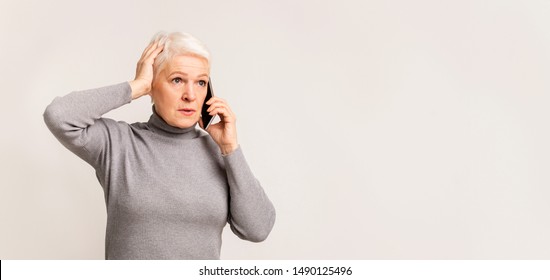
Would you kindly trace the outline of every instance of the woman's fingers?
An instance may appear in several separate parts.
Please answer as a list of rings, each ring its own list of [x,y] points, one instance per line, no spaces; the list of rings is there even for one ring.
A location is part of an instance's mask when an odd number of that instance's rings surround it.
[[[220,103],[213,103],[208,110],[210,116],[211,115],[212,116],[219,115],[221,120],[224,122],[229,123],[237,121],[234,114],[231,110],[226,104]]]
[[[156,47],[157,44],[158,46],[158,41],[152,41],[144,50],[141,56],[141,60],[142,59],[147,56],[147,55],[151,50],[152,49]]]
[[[164,44],[159,44],[159,40],[151,42],[145,50],[137,64],[136,77],[141,76],[151,76],[150,78],[152,79],[152,75],[149,73],[143,73],[143,71],[148,72],[153,71],[151,69],[155,59],[158,55],[164,49]]]
[[[163,51],[164,47],[164,44],[160,44],[151,52],[150,56],[151,56],[153,60],[153,62],[156,57],[157,57],[159,53]]]
[[[157,40],[150,42],[143,52],[142,55],[137,63],[136,70],[136,75],[134,81],[134,85],[132,94],[132,98],[137,98],[150,93],[151,88],[151,84],[153,80],[154,74],[153,64],[155,59],[158,55],[163,49],[166,38],[162,38],[161,40]]]
[[[152,59],[154,62],[154,58],[163,50],[165,40],[160,39],[162,40],[157,40],[152,42],[147,46],[142,54],[142,55],[139,62],[143,62],[147,61],[152,63]]]
[[[209,112],[219,107],[224,107],[228,109],[228,111],[232,113],[230,107],[225,100],[222,99],[217,97],[213,97],[213,98],[209,100],[206,104],[210,106],[209,107],[207,110]]]
[[[141,59],[141,61],[147,63],[152,64],[157,55],[163,50],[164,45],[162,44],[158,44],[158,42],[157,42],[152,46],[153,47],[147,50],[147,51]]]
[[[224,99],[223,99],[219,97],[215,96],[211,97],[206,103],[208,105],[210,105],[215,102],[220,102],[228,104],[227,103]]]
[[[217,97],[212,97],[206,104],[210,106],[207,110],[209,112],[214,109],[221,106],[222,107],[226,107],[229,113],[233,114],[233,113],[230,107],[224,99]]]
[[[155,42],[157,43],[150,49],[145,57],[147,59],[156,57],[157,54],[163,49],[164,45],[165,44],[159,44],[159,42]]]
[[[209,115],[215,116],[216,115],[220,116],[221,121],[208,127],[207,130],[210,135],[219,146],[223,154],[228,154],[238,147],[236,128],[236,118],[230,107],[225,100],[218,97],[213,97],[205,103],[209,106],[208,110]]]

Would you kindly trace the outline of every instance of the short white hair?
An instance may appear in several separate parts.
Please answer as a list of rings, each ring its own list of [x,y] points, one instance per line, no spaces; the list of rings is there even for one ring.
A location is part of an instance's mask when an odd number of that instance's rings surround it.
[[[160,44],[164,44],[163,50],[156,58],[154,64],[155,69],[160,69],[160,66],[166,61],[177,55],[194,55],[206,59],[209,66],[211,65],[210,53],[205,44],[193,36],[187,33],[177,32],[168,33],[164,32],[159,32],[152,38],[151,42],[158,40]]]

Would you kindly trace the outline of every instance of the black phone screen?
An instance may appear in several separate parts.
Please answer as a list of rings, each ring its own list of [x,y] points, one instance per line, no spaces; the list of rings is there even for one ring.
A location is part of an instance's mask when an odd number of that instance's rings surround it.
[[[211,83],[209,80],[207,88],[207,92],[203,105],[202,104],[201,115],[202,121],[205,129],[210,125],[214,117],[208,114],[207,109],[210,107],[205,103],[213,96],[213,92]]]

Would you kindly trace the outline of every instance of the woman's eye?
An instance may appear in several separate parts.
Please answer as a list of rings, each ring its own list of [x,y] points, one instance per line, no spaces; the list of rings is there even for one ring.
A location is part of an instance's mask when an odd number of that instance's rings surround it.
[[[172,82],[177,83],[181,83],[182,81],[182,79],[178,77],[177,77],[173,79],[172,78]]]
[[[206,86],[207,82],[206,84],[206,81],[202,80],[200,82],[199,80],[199,85],[202,87]]]

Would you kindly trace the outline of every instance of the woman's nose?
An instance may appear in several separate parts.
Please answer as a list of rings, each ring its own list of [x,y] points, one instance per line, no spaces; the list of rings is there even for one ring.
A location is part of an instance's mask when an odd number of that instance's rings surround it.
[[[187,83],[184,88],[182,96],[182,100],[187,101],[194,101],[196,97],[192,84],[193,83]]]

